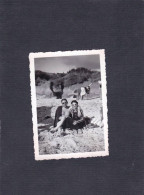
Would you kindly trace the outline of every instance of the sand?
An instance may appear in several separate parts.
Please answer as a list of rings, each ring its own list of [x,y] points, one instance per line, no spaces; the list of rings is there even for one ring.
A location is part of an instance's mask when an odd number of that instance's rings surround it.
[[[102,122],[102,110],[101,112],[102,104],[100,98],[97,98],[89,100],[79,100],[79,104],[83,110],[84,111],[84,115],[90,117],[94,117],[94,122],[88,125],[83,131],[79,130],[77,134],[77,130],[67,130],[67,134],[64,134],[62,130],[57,132],[53,133],[50,132],[50,126],[52,126],[56,109],[60,104],[61,106],[61,101],[60,99],[52,98],[48,98],[44,96],[37,95],[37,106],[41,113],[41,118],[38,125],[39,143],[39,152],[41,155],[44,154],[64,154],[82,152],[87,152],[104,151],[104,131],[103,127],[100,127]],[[69,106],[72,99],[72,98],[67,98],[69,103]]]

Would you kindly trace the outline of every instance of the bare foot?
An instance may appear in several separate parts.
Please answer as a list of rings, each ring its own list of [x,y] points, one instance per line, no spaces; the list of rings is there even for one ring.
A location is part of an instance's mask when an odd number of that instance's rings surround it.
[[[55,128],[50,128],[50,132],[53,133],[57,131]]]

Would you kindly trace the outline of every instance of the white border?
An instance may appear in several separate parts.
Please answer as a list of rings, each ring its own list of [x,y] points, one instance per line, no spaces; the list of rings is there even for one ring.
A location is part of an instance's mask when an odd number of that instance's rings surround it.
[[[49,52],[41,53],[43,52],[35,53],[30,53],[29,56],[30,66],[29,64],[30,71],[30,75],[31,95],[32,111],[33,131],[34,148],[35,156],[35,160],[42,160],[61,159],[80,158],[94,157],[103,156],[108,156],[109,154],[108,135],[108,122],[107,111],[108,113],[107,104],[107,90],[106,85],[107,87],[106,78],[106,70],[105,55],[105,51],[106,50],[103,49],[99,50],[91,50],[71,51],[66,51],[62,52],[62,51],[53,52]],[[103,151],[90,152],[80,153],[59,154],[55,154],[41,155],[39,153],[38,134],[37,121],[37,110],[36,97],[35,78],[35,73],[34,60],[35,58],[52,57],[70,56],[85,55],[93,55],[95,54],[99,54],[100,56],[101,77],[102,85],[102,102],[103,108],[104,128],[104,136],[105,150]]]

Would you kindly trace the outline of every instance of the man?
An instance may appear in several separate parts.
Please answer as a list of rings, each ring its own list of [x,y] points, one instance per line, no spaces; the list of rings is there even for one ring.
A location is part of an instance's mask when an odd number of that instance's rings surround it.
[[[56,111],[54,125],[53,131],[57,131],[60,127],[61,128],[65,131],[66,128],[73,129],[77,129],[75,130],[81,129],[86,125],[85,123],[85,119],[83,113],[83,111],[78,104],[79,103],[75,100],[74,99],[71,103],[71,107],[69,108],[67,105],[68,103],[66,99],[62,99],[61,102],[62,102],[62,106],[59,106]]]
[[[69,116],[69,108],[67,99],[63,99],[61,100],[62,106],[59,106],[56,111],[55,116],[54,125],[54,129],[52,130],[56,130],[61,127],[64,129],[66,128],[64,123],[65,119]]]

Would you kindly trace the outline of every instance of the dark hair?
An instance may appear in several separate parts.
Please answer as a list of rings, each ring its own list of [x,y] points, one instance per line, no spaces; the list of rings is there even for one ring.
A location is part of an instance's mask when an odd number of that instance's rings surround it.
[[[77,103],[77,104],[79,103],[75,100],[74,100],[70,103],[72,104],[73,103]]]
[[[62,101],[66,101],[68,103],[67,99],[63,98],[65,99],[61,99],[61,104],[62,102]]]

